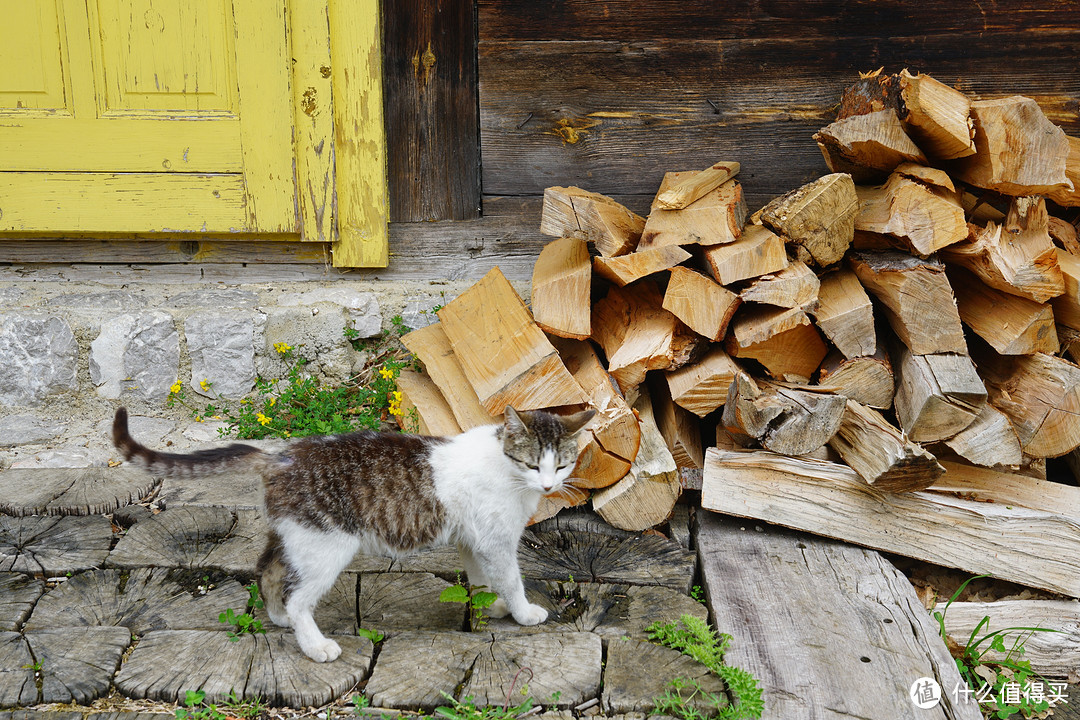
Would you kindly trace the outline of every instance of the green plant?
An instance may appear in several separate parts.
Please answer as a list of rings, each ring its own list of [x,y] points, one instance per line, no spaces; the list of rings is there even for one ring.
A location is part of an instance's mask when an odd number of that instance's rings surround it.
[[[496,593],[485,591],[482,586],[477,587],[464,585],[459,579],[458,583],[444,589],[439,596],[439,602],[453,602],[465,604],[470,614],[470,627],[474,630],[479,630],[486,626],[488,621],[483,611],[492,605],[498,598]]]
[[[705,666],[709,671],[723,680],[731,697],[731,704],[718,709],[715,717],[721,720],[735,720],[741,718],[760,718],[764,708],[760,686],[752,674],[740,668],[724,664],[723,656],[731,641],[731,636],[719,633],[709,626],[707,621],[684,613],[678,623],[664,624],[657,622],[647,628],[649,639],[655,643],[676,649]],[[670,689],[666,695],[655,699],[658,714],[662,713],[689,720],[700,720],[700,711],[688,704],[690,699],[701,696],[707,698],[712,694],[700,695],[704,691],[691,680],[686,678],[675,678],[670,685]],[[690,689],[689,696],[684,698],[683,691]],[[666,710],[659,710],[663,703]]]
[[[245,613],[237,614],[231,607],[219,614],[219,622],[233,627],[228,632],[229,641],[237,641],[240,635],[246,634],[266,634],[261,621],[255,618],[251,611],[263,608],[263,601],[259,596],[257,583],[252,583],[244,588],[250,593]]]
[[[249,701],[241,701],[233,690],[227,700],[219,706],[213,703],[205,703],[205,691],[199,690],[193,691],[189,690],[185,694],[184,707],[180,707],[175,710],[175,715],[178,720],[251,720],[265,714],[265,707],[261,700],[257,697]]]
[[[960,646],[949,638],[946,632],[945,618],[950,606],[972,581],[989,576],[981,575],[970,578],[962,584],[950,598],[942,611],[932,613],[938,623],[940,636],[947,645],[970,692],[994,717],[1003,720],[1019,712],[1027,719],[1050,708],[1051,703],[1044,694],[1030,692],[1033,677],[1041,685],[1050,682],[1031,669],[1030,661],[1021,659],[1025,652],[1025,641],[1036,632],[1060,632],[1050,628],[1019,626],[986,632],[980,636],[989,625],[990,616],[984,616],[969,635],[966,645]],[[992,658],[987,655],[993,651],[1004,653],[1004,657]],[[1009,634],[1015,635],[1011,643],[1007,645]]]
[[[42,665],[40,660],[34,660],[33,662],[25,665],[21,666],[21,669],[25,669],[34,671],[36,673],[40,673],[42,669]]]
[[[362,627],[357,630],[358,635],[368,638],[373,644],[379,642],[384,639],[384,634],[376,630],[367,629]]]
[[[690,592],[690,597],[700,603],[705,604],[706,602],[705,593],[703,587],[700,585],[693,585]]]
[[[364,694],[356,694],[352,696],[351,701],[354,707],[354,714],[362,714],[362,710],[370,707],[370,701]]]
[[[444,691],[443,695],[450,705],[437,707],[434,712],[435,716],[441,717],[447,720],[514,720],[523,714],[527,713],[534,707],[534,700],[529,696],[520,704],[510,707],[509,702],[504,706],[495,706],[477,707],[472,697],[466,697],[458,701]]]
[[[711,717],[723,717],[730,707],[726,696],[706,691],[697,679],[678,677],[669,682],[669,688],[664,695],[654,698],[655,709],[654,714],[666,715],[684,720],[706,720]],[[698,708],[703,705],[709,709],[711,713],[707,714]]]

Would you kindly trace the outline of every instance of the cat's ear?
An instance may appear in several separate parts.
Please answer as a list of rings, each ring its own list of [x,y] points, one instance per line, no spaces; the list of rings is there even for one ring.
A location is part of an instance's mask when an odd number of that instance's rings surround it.
[[[507,429],[516,430],[526,430],[526,423],[519,413],[511,405],[506,405],[504,412],[504,424]]]
[[[568,434],[574,434],[578,432],[588,424],[592,420],[596,413],[596,409],[589,409],[570,415],[560,417]]]

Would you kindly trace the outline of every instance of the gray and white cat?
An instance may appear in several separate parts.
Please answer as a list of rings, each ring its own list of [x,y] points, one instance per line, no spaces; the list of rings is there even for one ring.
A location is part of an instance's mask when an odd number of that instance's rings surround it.
[[[535,625],[547,619],[547,610],[526,601],[517,556],[519,540],[542,496],[562,490],[574,467],[578,451],[577,436],[594,415],[592,409],[565,417],[541,411],[517,411],[507,406],[504,424],[478,427],[450,438],[392,433],[363,432],[298,439],[279,452],[267,452],[243,443],[186,454],[160,453],[144,447],[129,435],[126,409],[118,409],[113,423],[113,441],[127,460],[137,461],[157,476],[192,477],[240,471],[260,471],[264,480],[266,516],[270,527],[268,543],[258,563],[259,585],[270,620],[282,627],[292,627],[303,653],[317,662],[334,661],[341,653],[339,645],[322,634],[311,615],[316,605],[357,552],[399,555],[427,546],[456,545],[471,584],[489,586],[500,598],[488,611],[494,618],[509,614],[521,625]]]

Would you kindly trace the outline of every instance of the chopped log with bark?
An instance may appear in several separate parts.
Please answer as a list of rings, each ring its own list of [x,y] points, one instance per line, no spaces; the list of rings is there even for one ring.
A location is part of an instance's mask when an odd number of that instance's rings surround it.
[[[700,361],[671,372],[665,373],[670,394],[675,403],[698,416],[703,417],[723,405],[728,394],[729,386],[739,372],[739,368],[722,347],[717,345],[712,348]]]
[[[921,177],[918,181],[898,170],[892,174],[882,187],[858,187],[859,211],[855,221],[855,230],[888,235],[915,254],[926,257],[947,246],[964,240],[968,233],[963,209],[954,191],[946,187],[928,184]]]
[[[717,284],[710,278],[689,268],[678,266],[671,268],[669,280],[664,296],[662,307],[673,314],[694,331],[706,338],[715,341],[721,340],[725,334],[731,319],[741,302],[739,296]]]
[[[593,268],[597,274],[622,287],[655,273],[670,269],[690,258],[691,254],[678,245],[668,245],[652,248],[639,249],[633,253],[611,258],[599,256],[593,259]],[[588,309],[588,297],[578,307]]]
[[[493,415],[502,413],[507,405],[523,410],[589,402],[587,397],[562,363],[554,347],[533,320],[528,310],[497,266],[468,290],[443,307],[438,314],[456,357],[485,410]]]
[[[904,162],[917,162],[921,164],[929,164],[923,152],[907,134],[895,111],[889,108],[858,115],[854,115],[838,120],[815,133],[813,137],[817,143],[830,169],[834,172],[841,171],[851,165],[887,172]]]
[[[655,204],[657,208],[665,210],[676,210],[683,209],[736,176],[740,170],[739,162],[719,161],[706,170],[688,176],[658,193]]]
[[[735,319],[725,345],[728,352],[732,357],[753,359],[762,364],[773,378],[795,382],[807,382],[816,370],[827,353],[827,347],[806,313],[799,309],[775,309],[764,307],[746,311]]]
[[[633,406],[641,421],[641,446],[626,477],[613,485],[595,492],[593,496],[593,509],[608,523],[623,530],[640,531],[654,526],[668,519],[681,492],[677,466],[656,423],[649,394],[643,392]]]
[[[591,264],[586,243],[578,238],[561,238],[547,244],[540,252],[533,270],[531,301],[533,315],[537,325],[546,332],[562,337],[585,339],[590,336]]]
[[[1026,454],[1036,457],[1059,457],[1080,445],[1080,367],[1065,360],[1041,353],[1027,356],[1000,356],[989,350],[976,358],[980,372],[989,393],[989,401],[1008,416]]]
[[[1056,251],[1048,231],[1048,217],[1044,200],[1040,197],[1018,197],[1011,201],[1006,219],[1002,225],[989,221],[985,227],[969,226],[969,236],[967,240],[944,249],[942,255],[947,262],[959,265],[973,272],[986,284],[1002,291],[1042,303],[1064,293],[1064,281],[1058,264]]]
[[[738,239],[730,243],[706,248],[704,254],[713,276],[720,284],[725,285],[780,271],[787,267],[789,262],[781,238],[761,225],[747,225]]]
[[[863,285],[881,301],[886,316],[897,335],[912,352],[919,354],[951,352],[965,354],[967,350],[960,319],[951,288],[944,272],[944,266],[938,259],[920,259],[895,251],[879,253],[856,252],[851,255],[851,266]]]
[[[973,155],[976,151],[974,140],[974,124],[970,116],[971,103],[965,94],[922,73],[912,75],[905,69],[899,74],[901,95],[906,113],[901,118],[908,133],[927,154],[938,160],[949,160]]]
[[[1071,183],[1065,172],[1070,149],[1068,139],[1062,130],[1053,124],[1034,100],[1019,95],[1006,98],[971,102],[971,113],[975,128],[975,154],[954,162],[952,168],[957,177],[970,184],[1014,196],[1043,195],[1070,190]]]
[[[752,302],[786,308],[798,308],[812,312],[817,305],[820,282],[816,274],[802,261],[794,261],[786,268],[778,272],[762,276],[752,281],[740,292],[739,296],[743,302]]]
[[[707,450],[701,506],[712,511],[754,518],[978,574],[984,574],[1080,598],[1080,524],[1072,517],[1053,510],[1038,510],[956,498],[934,492],[884,493],[862,481],[855,472],[839,464],[781,456],[765,452],[729,452],[713,449]]]
[[[545,190],[540,232],[548,235],[577,238],[593,243],[599,253],[608,257],[620,255],[633,251],[637,246],[645,225],[645,220],[609,197],[575,187],[550,187]]]
[[[423,363],[425,371],[440,391],[449,406],[460,429],[464,430],[496,422],[496,417],[502,413],[502,408],[493,414],[488,412],[480,402],[475,391],[466,376],[441,323],[435,323],[402,336],[401,341],[410,352]]]
[[[726,430],[734,435],[748,436],[758,441],[766,449],[788,455],[802,455],[813,452],[826,444],[838,430],[845,411],[846,399],[835,394],[768,383],[756,383],[747,375],[740,373],[730,387],[724,410],[722,422]]]
[[[895,389],[894,375],[892,365],[884,348],[879,346],[873,355],[849,358],[845,358],[841,352],[834,350],[827,355],[821,366],[818,383],[831,389],[839,394],[873,408],[886,410],[892,406]]]
[[[1068,137],[1069,148],[1066,160],[1065,174],[1067,179],[1073,184],[1073,190],[1060,189],[1050,192],[1047,197],[1058,204],[1067,207],[1080,206],[1080,137]]]
[[[414,412],[418,426],[415,430],[421,434],[439,436],[451,436],[461,433],[461,428],[454,416],[451,408],[430,376],[403,368],[397,379],[398,387],[402,394],[401,408],[404,412],[399,418],[399,425],[407,431],[412,431],[408,423]]]
[[[647,371],[680,367],[687,363],[699,343],[698,337],[682,324],[674,315],[663,308],[663,299],[656,284],[646,280],[630,288],[612,287],[604,298],[593,306],[593,337],[603,349],[608,361],[608,371],[617,382],[623,393],[628,395],[643,382]]]
[[[701,469],[703,465],[703,452],[700,421],[696,415],[673,402],[667,382],[663,378],[656,381],[650,381],[650,391],[656,423],[679,469],[690,468]]]
[[[1019,441],[1007,416],[988,402],[969,426],[951,438],[945,441],[945,445],[969,462],[987,467],[1004,466],[1018,467],[1022,461],[1022,452]]]
[[[858,475],[866,483],[879,490],[897,493],[922,489],[930,486],[945,471],[932,454],[908,440],[878,412],[849,399],[839,429],[828,443]]]
[[[985,340],[1000,354],[1011,355],[1031,354],[1037,352],[1057,354],[1059,350],[1054,311],[1051,306],[989,287],[973,274],[960,268],[950,268],[948,274],[954,291],[961,320],[977,335]]]
[[[844,173],[835,173],[818,179],[769,202],[761,211],[761,221],[796,247],[801,261],[821,267],[829,266],[839,261],[851,245],[859,202],[851,176]]]
[[[916,355],[901,344],[894,355],[897,378],[894,405],[897,417],[908,438],[916,442],[934,442],[948,439],[970,425],[987,402],[986,390],[969,356],[949,353]]]
[[[682,209],[664,209],[659,198],[669,191],[685,183],[697,182],[703,172],[667,172],[659,189],[659,194],[653,203],[642,233],[639,248],[643,249],[668,245],[698,244],[707,246],[732,242],[740,237],[746,218],[747,210],[741,186],[736,180],[731,179],[719,185]]]
[[[817,308],[813,312],[817,326],[846,358],[874,355],[877,345],[872,303],[857,276],[850,269],[842,268],[821,277]]]

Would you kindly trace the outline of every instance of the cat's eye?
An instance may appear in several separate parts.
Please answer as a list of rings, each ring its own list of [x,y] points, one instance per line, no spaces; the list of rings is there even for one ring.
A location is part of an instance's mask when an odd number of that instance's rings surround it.
[[[525,463],[525,464],[528,469],[535,470],[539,470],[538,465],[529,463]]]

